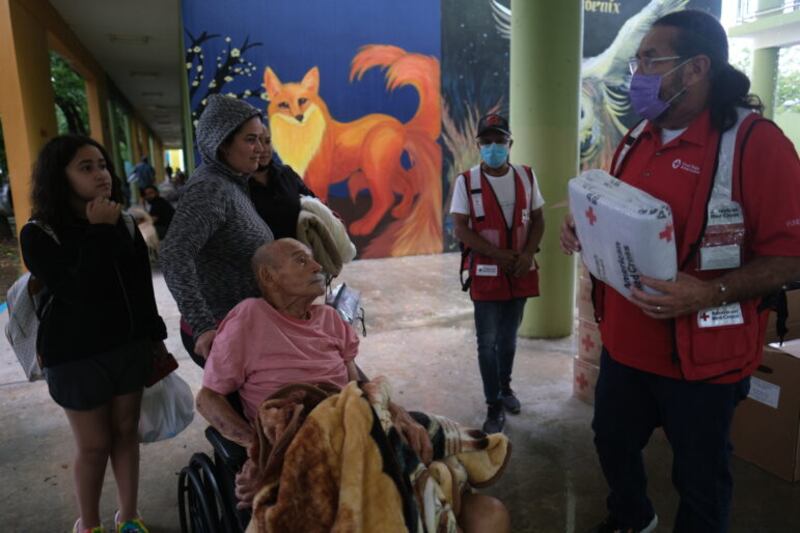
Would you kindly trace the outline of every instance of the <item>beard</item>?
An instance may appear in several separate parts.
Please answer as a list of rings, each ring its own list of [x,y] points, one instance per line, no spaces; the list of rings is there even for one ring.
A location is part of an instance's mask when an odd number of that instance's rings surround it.
[[[681,76],[676,74],[683,71],[679,70],[669,77],[669,84],[663,85],[658,97],[663,101],[669,101],[669,107],[653,122],[660,127],[664,121],[668,121],[674,112],[676,105],[680,103],[686,95],[686,89],[683,85]]]

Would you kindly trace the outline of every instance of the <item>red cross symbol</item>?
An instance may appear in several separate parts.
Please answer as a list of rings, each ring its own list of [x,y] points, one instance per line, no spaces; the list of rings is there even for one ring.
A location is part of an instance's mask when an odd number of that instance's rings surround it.
[[[591,340],[590,334],[586,334],[582,340],[581,341],[584,347],[587,352],[591,350],[591,349],[595,347],[595,343]]]
[[[663,231],[659,233],[660,240],[661,239],[668,241],[666,242],[671,242],[673,234],[674,229],[672,224],[668,224]]]
[[[488,116],[486,121],[488,125],[494,125],[499,123],[501,118],[497,115],[492,114]]]
[[[709,319],[710,317],[711,316],[704,312],[700,317],[703,321],[705,321]]]
[[[575,379],[577,384],[578,384],[580,390],[584,390],[588,385],[589,384],[583,373],[580,373]]]
[[[594,212],[592,207],[590,206],[585,213],[586,216],[590,223],[590,225],[594,225],[597,219],[597,217]]]

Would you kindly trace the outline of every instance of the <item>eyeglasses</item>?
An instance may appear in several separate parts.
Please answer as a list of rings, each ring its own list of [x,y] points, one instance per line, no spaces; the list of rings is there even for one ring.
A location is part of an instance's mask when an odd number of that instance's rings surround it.
[[[631,74],[635,74],[637,70],[641,70],[644,72],[650,72],[655,63],[674,60],[681,59],[681,56],[668,56],[666,57],[650,57],[634,58],[630,59],[628,63]]]

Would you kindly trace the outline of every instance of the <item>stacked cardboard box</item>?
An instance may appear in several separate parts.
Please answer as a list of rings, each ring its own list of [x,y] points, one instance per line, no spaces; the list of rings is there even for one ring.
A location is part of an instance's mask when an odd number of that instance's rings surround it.
[[[767,327],[763,361],[751,378],[750,394],[737,408],[734,418],[731,433],[735,454],[788,481],[800,481],[800,290],[791,290],[786,292],[788,315],[786,325],[788,330],[781,345],[776,330],[776,313],[770,313]]]
[[[592,285],[589,272],[582,262],[579,267],[576,296],[578,312],[577,345],[577,355],[574,359],[573,370],[574,368],[573,390],[574,396],[592,405],[594,398],[594,392],[599,370],[599,363],[602,343],[598,326],[595,320],[591,291]]]
[[[788,481],[800,481],[800,340],[791,340],[779,347],[775,344],[766,346],[762,363],[751,378],[751,386],[748,398],[741,402],[736,410],[731,431],[735,454]]]

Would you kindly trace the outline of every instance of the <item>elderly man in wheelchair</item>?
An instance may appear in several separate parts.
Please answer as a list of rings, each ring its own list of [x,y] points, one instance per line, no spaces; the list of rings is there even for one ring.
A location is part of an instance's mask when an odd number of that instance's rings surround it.
[[[330,531],[490,531],[494,533],[509,531],[508,513],[501,501],[471,492],[473,487],[484,487],[500,477],[511,449],[505,437],[459,427],[456,423],[434,415],[411,413],[391,401],[388,385],[381,377],[369,383],[354,363],[360,341],[354,331],[330,306],[313,304],[325,292],[325,278],[307,246],[293,239],[282,239],[261,247],[251,260],[263,297],[247,299],[235,307],[221,324],[204,369],[203,386],[197,396],[197,410],[212,424],[206,433],[215,450],[215,463],[197,453],[181,477],[180,497],[182,529],[191,520],[193,531]],[[185,496],[190,506],[187,518]],[[251,517],[243,508],[253,509]]]

